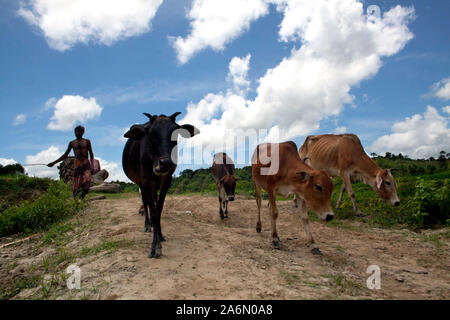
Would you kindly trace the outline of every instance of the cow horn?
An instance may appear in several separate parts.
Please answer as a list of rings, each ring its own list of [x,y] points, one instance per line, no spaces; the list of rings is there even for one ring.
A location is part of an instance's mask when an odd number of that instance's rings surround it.
[[[172,121],[176,122],[175,121],[176,117],[180,114],[182,113],[180,112],[176,112],[169,117]]]
[[[152,121],[154,120],[154,116],[150,115],[152,114],[146,113],[144,112],[143,114],[146,116]]]

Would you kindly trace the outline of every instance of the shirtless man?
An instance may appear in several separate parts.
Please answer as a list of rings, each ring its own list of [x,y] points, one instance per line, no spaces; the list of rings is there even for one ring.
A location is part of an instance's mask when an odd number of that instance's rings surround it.
[[[81,126],[77,126],[74,131],[75,133],[76,139],[70,142],[66,151],[62,156],[53,162],[50,163],[46,166],[53,167],[57,163],[67,158],[73,148],[75,156],[75,160],[73,182],[73,194],[75,198],[81,189],[83,199],[89,191],[91,179],[91,175],[93,168],[94,159],[94,155],[92,149],[90,140],[82,138],[85,131],[85,128]],[[88,156],[88,152],[90,156],[90,162]]]

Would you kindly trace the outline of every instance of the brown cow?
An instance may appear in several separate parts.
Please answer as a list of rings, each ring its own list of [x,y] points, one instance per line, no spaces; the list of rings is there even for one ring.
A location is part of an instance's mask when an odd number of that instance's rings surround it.
[[[343,181],[337,205],[338,209],[341,204],[344,191],[347,190],[352,202],[354,211],[357,216],[363,216],[356,204],[355,195],[351,183],[359,180],[366,184],[370,185],[375,192],[387,203],[397,207],[400,203],[396,190],[396,184],[392,172],[393,169],[381,169],[365,152],[358,137],[353,134],[341,134],[337,135],[329,134],[322,135],[308,136],[299,151],[300,158],[316,169],[325,171],[331,176],[340,176]]]
[[[278,216],[278,210],[276,206],[276,195],[287,197],[293,194],[296,196],[296,203],[300,208],[302,221],[308,238],[308,243],[313,245],[312,254],[322,254],[315,244],[310,231],[309,224],[307,207],[316,212],[322,221],[329,221],[333,219],[334,215],[331,204],[331,196],[333,188],[333,184],[326,172],[313,169],[302,161],[297,152],[297,147],[294,142],[290,141],[284,143],[274,144],[262,144],[258,145],[252,157],[252,176],[255,188],[256,200],[258,209],[256,231],[261,233],[261,221],[260,217],[261,201],[261,189],[267,190],[269,201],[269,209],[271,216],[271,224],[273,241],[272,244],[276,249],[280,249],[280,240],[277,233],[276,224],[276,220]]]
[[[235,167],[233,162],[231,158],[224,153],[218,153],[214,155],[213,163],[211,169],[216,185],[218,193],[220,210],[219,208],[220,219],[228,218],[228,201],[234,201],[235,197],[235,189],[236,183],[239,179],[234,176],[235,171]]]

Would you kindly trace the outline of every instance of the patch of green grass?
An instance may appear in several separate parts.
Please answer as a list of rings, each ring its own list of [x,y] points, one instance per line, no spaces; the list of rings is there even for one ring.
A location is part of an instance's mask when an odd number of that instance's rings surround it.
[[[57,277],[55,275],[51,275],[50,279],[49,280],[41,279],[41,288],[40,293],[41,297],[38,298],[43,299],[48,299],[50,296],[51,291],[56,287],[57,287],[59,282],[58,281]]]
[[[58,248],[54,254],[49,255],[42,258],[42,264],[44,268],[44,273],[53,273],[57,271],[62,270],[68,265],[73,262],[74,262],[76,257],[67,248],[63,247],[62,248]]]
[[[334,290],[337,295],[341,295],[343,294],[353,296],[359,296],[364,289],[362,285],[359,283],[346,278],[345,276],[341,275],[325,275],[325,277],[329,279],[328,281],[328,285]]]
[[[443,231],[438,233],[430,234],[425,234],[423,237],[424,241],[430,242],[434,244],[438,249],[442,248],[444,242],[448,241],[450,238],[450,228],[448,227]]]
[[[117,240],[111,240],[105,241],[99,244],[89,247],[83,247],[80,252],[80,257],[84,257],[92,255],[96,255],[101,252],[105,251],[109,252],[113,252],[119,249],[120,248],[125,248],[130,247],[134,245],[134,241],[126,239],[121,239]]]
[[[66,234],[71,231],[74,231],[75,227],[74,223],[71,221],[64,221],[55,224],[51,226],[49,230],[43,234],[41,239],[41,244],[44,245],[51,243],[54,243],[58,245],[63,245],[70,242],[71,238]]]
[[[298,274],[293,272],[289,272],[285,270],[280,270],[280,275],[286,282],[289,286],[295,285],[295,284],[299,282],[300,278]]]
[[[303,283],[308,286],[315,289],[319,289],[323,286],[320,283],[308,280],[304,280]]]
[[[6,288],[1,288],[0,291],[0,300],[6,300],[10,299],[15,296],[23,290],[28,289],[34,288],[38,286],[41,280],[41,276],[37,275],[28,275],[24,276],[20,276],[16,278],[11,286]]]
[[[355,225],[350,222],[351,221],[341,220],[342,218],[340,219],[335,219],[331,221],[327,222],[327,226],[337,227],[340,228],[355,231],[361,231],[365,228],[364,227]]]
[[[91,192],[86,197],[87,200],[94,197],[99,196],[105,196],[106,199],[123,199],[135,197],[139,196],[140,198],[140,194],[137,192],[129,192],[111,193]]]

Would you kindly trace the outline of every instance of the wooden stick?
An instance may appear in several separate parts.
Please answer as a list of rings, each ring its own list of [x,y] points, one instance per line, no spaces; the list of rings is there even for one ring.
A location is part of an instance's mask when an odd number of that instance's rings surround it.
[[[35,238],[39,236],[39,234],[35,234],[30,236],[29,236],[25,238],[18,240],[16,240],[16,241],[1,245],[0,248],[1,249],[2,249],[9,246],[20,243],[24,242],[33,238]]]

